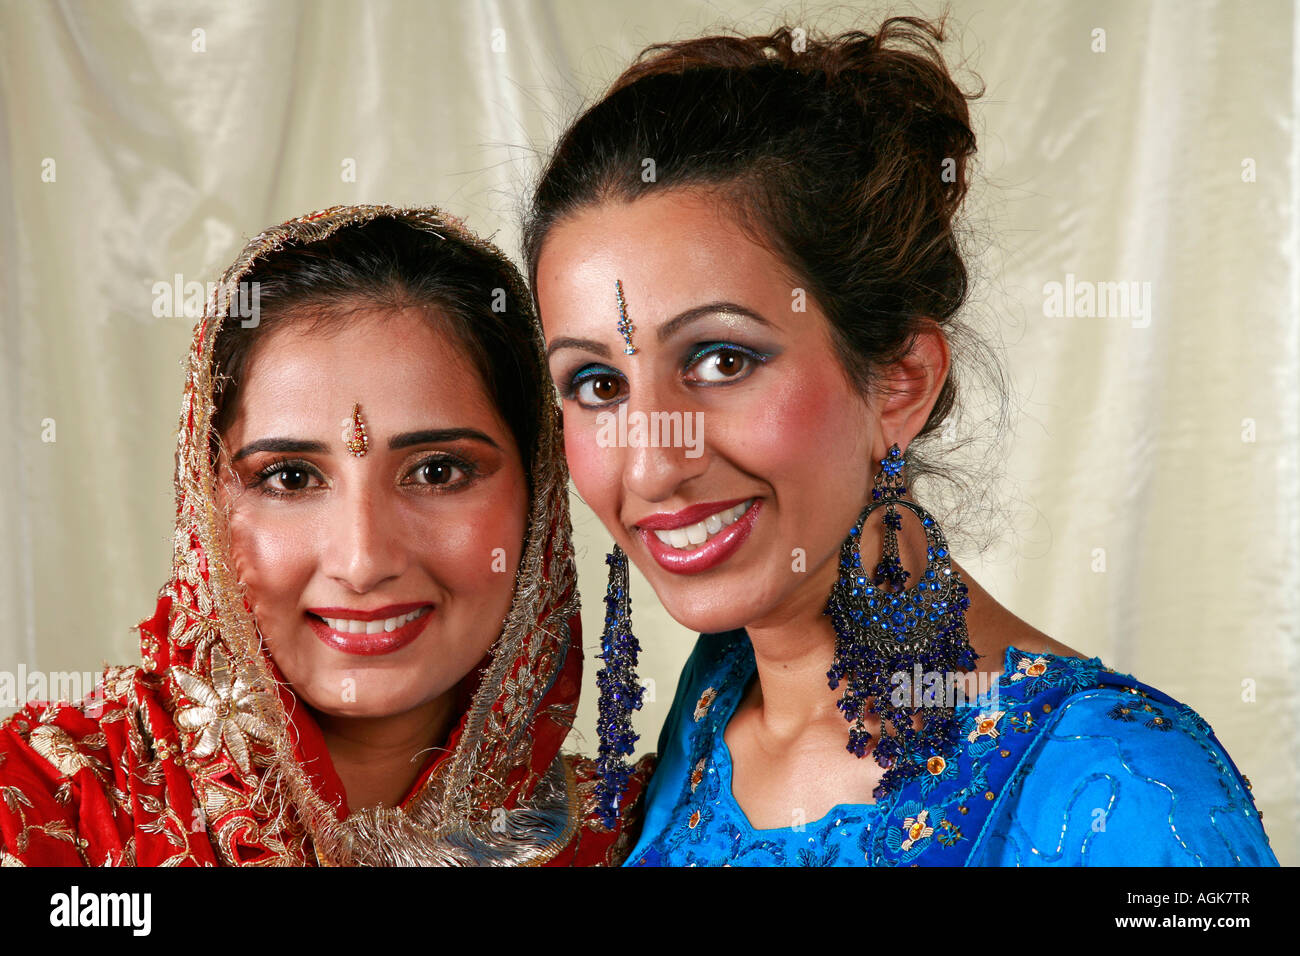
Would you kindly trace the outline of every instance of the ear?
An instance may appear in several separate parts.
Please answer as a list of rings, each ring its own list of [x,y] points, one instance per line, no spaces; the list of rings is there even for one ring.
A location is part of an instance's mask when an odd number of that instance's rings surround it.
[[[896,363],[877,372],[881,394],[879,407],[880,438],[882,445],[878,457],[883,457],[890,444],[896,443],[905,450],[924,426],[947,379],[950,367],[950,349],[942,329],[934,320],[927,317],[922,319],[907,354]]]

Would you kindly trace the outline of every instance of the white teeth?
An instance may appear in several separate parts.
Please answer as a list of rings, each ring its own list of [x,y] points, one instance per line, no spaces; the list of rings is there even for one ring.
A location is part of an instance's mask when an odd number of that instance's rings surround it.
[[[655,530],[654,534],[663,543],[679,550],[689,549],[702,544],[721,531],[725,527],[731,525],[747,512],[752,503],[753,498],[740,504],[709,516],[704,520],[688,526],[667,530]]]
[[[364,621],[352,619],[338,619],[322,618],[329,628],[340,633],[349,634],[375,634],[383,632],[392,632],[425,613],[427,607],[399,616],[380,620]]]

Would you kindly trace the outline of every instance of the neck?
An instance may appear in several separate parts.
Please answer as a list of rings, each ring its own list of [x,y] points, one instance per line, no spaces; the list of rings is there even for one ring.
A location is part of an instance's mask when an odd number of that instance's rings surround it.
[[[391,807],[399,805],[418,777],[429,751],[443,744],[450,731],[455,714],[456,692],[454,688],[436,699],[403,713],[378,717],[354,717],[333,715],[312,709],[312,714],[319,725],[336,772],[343,784],[349,807],[354,810],[363,807]]]
[[[836,636],[830,620],[823,612],[839,571],[839,548],[810,575],[806,585],[785,605],[775,613],[746,626],[755,654],[758,682],[755,699],[764,725],[777,734],[794,734],[811,723],[829,720],[845,724],[837,705],[844,688],[830,689],[826,675],[833,662]],[[913,574],[906,584],[913,585],[926,566],[926,538],[919,527],[909,527],[907,520],[897,534],[900,562]],[[883,550],[883,528],[875,513],[860,537],[863,570],[870,576]],[[868,725],[867,729],[875,735],[878,728]]]

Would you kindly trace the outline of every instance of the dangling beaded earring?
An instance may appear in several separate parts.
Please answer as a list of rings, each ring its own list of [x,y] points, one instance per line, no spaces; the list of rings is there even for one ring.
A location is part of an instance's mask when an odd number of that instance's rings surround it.
[[[848,751],[862,758],[873,737],[863,726],[868,714],[881,718],[881,732],[872,755],[886,771],[875,793],[878,799],[922,770],[930,758],[953,750],[958,727],[954,709],[944,702],[926,707],[914,675],[939,672],[946,690],[951,672],[973,669],[977,655],[970,646],[963,612],[969,607],[968,588],[951,566],[946,541],[936,521],[922,507],[901,497],[908,491],[903,482],[904,457],[897,444],[892,445],[875,480],[871,503],[866,506],[840,549],[840,571],[825,609],[836,631],[835,659],[827,676],[832,690],[846,684],[838,705],[850,725]],[[920,519],[927,536],[927,567],[911,590],[903,588],[909,575],[899,560],[897,533],[902,527],[898,507],[909,509]],[[861,564],[860,538],[868,516],[880,506],[885,506],[883,554],[870,577]],[[890,678],[901,672],[907,676],[901,686],[913,689],[901,703],[893,697],[900,685]],[[912,726],[916,716],[924,717],[920,730]]]
[[[616,824],[620,803],[632,768],[623,757],[632,755],[639,736],[631,730],[631,712],[641,708],[644,689],[635,673],[640,645],[632,633],[628,566],[625,554],[616,543],[606,559],[610,569],[606,597],[606,614],[600,658],[605,664],[596,674],[599,689],[598,722],[600,741],[597,763],[597,803],[603,822],[611,828]]]

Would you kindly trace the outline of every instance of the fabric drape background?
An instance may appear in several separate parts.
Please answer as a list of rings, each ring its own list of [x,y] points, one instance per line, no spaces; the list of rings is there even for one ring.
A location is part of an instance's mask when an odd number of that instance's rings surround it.
[[[1013,392],[1003,432],[997,398],[972,371],[950,442],[973,441],[955,461],[974,481],[969,494],[928,497],[963,566],[1006,606],[1047,633],[1190,704],[1208,720],[1253,787],[1276,854],[1285,865],[1300,862],[1300,383],[1300,19],[1291,2],[972,2],[951,2],[949,60],[976,72],[988,89],[974,107],[981,152],[966,230],[976,288],[965,321],[997,351]],[[647,44],[731,26],[764,33],[781,20],[810,29],[873,28],[884,8],[869,3],[501,2],[57,3],[0,1],[0,688],[50,685],[139,657],[132,626],[149,613],[169,568],[174,431],[190,329],[185,283],[214,281],[245,238],[278,221],[336,203],[439,204],[514,254],[526,191],[557,132]],[[651,750],[694,637],[669,619],[635,570],[632,609],[650,693],[636,725]],[[587,650],[598,650],[608,535],[584,505],[573,506]],[[575,749],[595,753],[595,662],[589,661]],[[888,13],[938,14],[942,3],[889,4]]]

